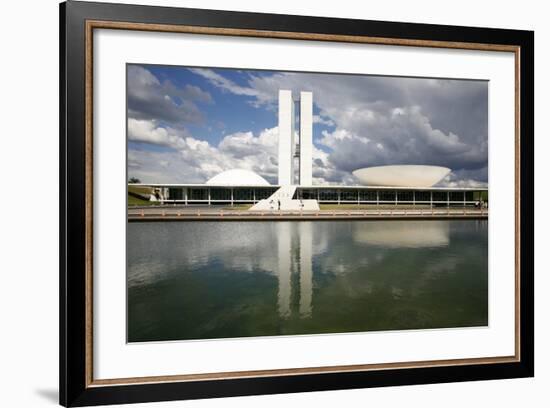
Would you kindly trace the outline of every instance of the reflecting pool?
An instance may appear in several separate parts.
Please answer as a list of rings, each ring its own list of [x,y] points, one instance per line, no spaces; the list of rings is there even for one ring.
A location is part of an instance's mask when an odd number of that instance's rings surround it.
[[[129,223],[127,241],[128,341],[132,342],[370,331],[485,326],[488,322],[488,226],[486,220],[369,221],[180,222]]]

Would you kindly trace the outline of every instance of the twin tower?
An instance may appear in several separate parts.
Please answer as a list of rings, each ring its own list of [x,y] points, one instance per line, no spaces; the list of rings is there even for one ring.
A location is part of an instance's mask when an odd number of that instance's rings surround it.
[[[312,92],[300,92],[298,101],[293,98],[292,91],[288,90],[279,90],[279,109],[278,113],[279,147],[278,184],[282,186],[291,185],[312,186],[312,125],[313,119],[312,96]]]

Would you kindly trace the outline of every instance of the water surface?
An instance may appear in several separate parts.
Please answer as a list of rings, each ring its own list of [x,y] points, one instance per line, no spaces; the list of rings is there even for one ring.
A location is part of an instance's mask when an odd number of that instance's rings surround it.
[[[382,221],[170,222],[128,223],[128,341],[133,342],[368,331],[484,326],[488,323],[487,220],[443,220],[411,221],[386,220]]]

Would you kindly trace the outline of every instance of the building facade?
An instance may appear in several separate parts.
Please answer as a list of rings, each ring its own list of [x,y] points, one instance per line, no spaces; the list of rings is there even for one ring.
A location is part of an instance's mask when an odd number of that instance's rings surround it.
[[[380,206],[399,205],[427,206],[431,207],[450,206],[474,206],[482,200],[487,201],[488,188],[447,188],[435,187],[427,188],[348,186],[318,186],[312,187],[298,186],[292,199],[299,200],[316,200],[321,204],[351,204]],[[159,201],[166,204],[185,205],[197,204],[208,205],[222,205],[255,204],[268,198],[282,186],[209,186],[202,184],[191,185],[175,184],[148,184],[155,191]]]
[[[280,186],[293,185],[312,186],[312,153],[313,149],[312,142],[313,131],[312,127],[313,117],[313,97],[312,92],[300,92],[297,101],[294,98],[291,90],[279,90],[279,105],[278,118],[279,142],[278,155],[278,182]]]

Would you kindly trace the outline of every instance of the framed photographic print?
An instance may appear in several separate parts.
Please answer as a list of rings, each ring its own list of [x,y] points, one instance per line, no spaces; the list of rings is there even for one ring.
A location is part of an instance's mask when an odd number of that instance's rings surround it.
[[[522,377],[534,376],[533,315],[533,151],[534,33],[525,31],[67,1],[61,5],[60,207],[60,404],[78,406]]]

